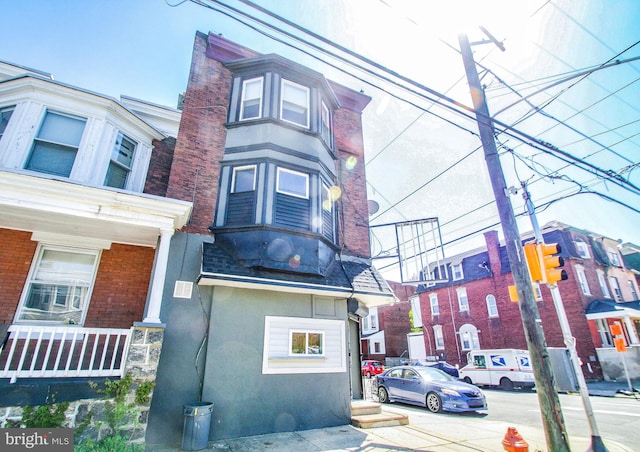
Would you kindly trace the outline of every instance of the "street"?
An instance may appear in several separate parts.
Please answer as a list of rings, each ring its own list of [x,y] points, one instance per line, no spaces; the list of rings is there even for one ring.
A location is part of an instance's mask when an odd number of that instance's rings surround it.
[[[433,430],[435,425],[441,423],[459,423],[462,430],[468,425],[486,424],[487,430],[493,429],[496,423],[508,423],[519,431],[526,441],[528,431],[543,429],[536,392],[507,392],[499,390],[484,389],[488,401],[489,411],[479,413],[464,413],[460,414],[450,413],[434,414],[429,412],[424,408],[398,403],[384,406],[389,409],[406,412],[410,417],[412,425],[421,425]],[[629,450],[637,450],[640,443],[640,400],[629,397],[597,397],[591,396],[590,400],[600,435],[605,445],[611,451],[626,449],[615,448],[615,442]],[[569,439],[578,437],[589,438],[591,433],[580,395],[560,394],[560,401]],[[545,446],[530,443],[530,450]]]

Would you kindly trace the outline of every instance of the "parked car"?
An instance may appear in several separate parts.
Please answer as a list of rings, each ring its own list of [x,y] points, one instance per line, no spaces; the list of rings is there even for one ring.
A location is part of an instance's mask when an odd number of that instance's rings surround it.
[[[436,368],[456,378],[459,378],[459,373],[458,369],[454,366],[444,361],[434,362],[421,362],[419,361],[410,365],[414,366],[426,366]]]
[[[362,375],[369,378],[384,372],[385,368],[381,362],[373,360],[366,360],[362,362]]]
[[[487,403],[484,393],[476,386],[460,381],[438,369],[426,366],[397,366],[389,369],[374,378],[374,387],[378,394],[379,402],[384,403],[397,401],[426,407],[432,412],[437,413],[443,411],[459,412],[487,410]]]

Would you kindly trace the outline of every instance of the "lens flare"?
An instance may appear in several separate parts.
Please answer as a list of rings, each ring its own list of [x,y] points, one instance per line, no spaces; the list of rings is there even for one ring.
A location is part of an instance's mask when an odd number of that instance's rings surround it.
[[[350,156],[347,160],[345,164],[345,167],[349,170],[350,170],[354,169],[357,163],[357,158],[354,156]]]

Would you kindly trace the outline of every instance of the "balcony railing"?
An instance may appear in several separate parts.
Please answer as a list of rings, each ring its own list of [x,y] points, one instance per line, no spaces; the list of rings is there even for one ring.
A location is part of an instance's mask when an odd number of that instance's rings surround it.
[[[17,378],[74,377],[122,377],[130,340],[130,329],[85,328],[68,326],[41,326],[11,325],[8,330],[8,339],[0,351],[0,378],[10,378],[13,384]]]

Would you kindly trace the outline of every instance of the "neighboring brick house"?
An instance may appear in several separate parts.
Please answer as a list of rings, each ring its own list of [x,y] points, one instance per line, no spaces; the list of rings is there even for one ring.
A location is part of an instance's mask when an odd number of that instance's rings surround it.
[[[371,308],[368,315],[361,320],[361,356],[362,360],[368,359],[381,361],[386,364],[398,364],[402,358],[408,359],[408,351],[407,334],[411,332],[411,325],[409,313],[411,309],[409,299],[415,292],[415,286],[402,284],[397,282],[387,281],[394,293],[398,301],[390,305]]]
[[[213,402],[210,438],[215,439],[349,424],[351,399],[362,397],[359,355],[359,316],[368,309],[395,301],[392,291],[370,262],[361,113],[371,98],[325,79],[323,75],[277,55],[262,55],[214,34],[196,33],[189,80],[184,97],[182,118],[165,195],[194,202],[191,221],[172,240],[161,317],[167,326],[149,418],[146,445],[179,443],[182,432],[184,404],[200,401]]]
[[[505,247],[499,244],[497,231],[485,232],[486,249],[476,250],[448,258],[445,265],[449,280],[445,283],[418,286],[423,327],[429,334],[424,334],[426,350],[433,350],[451,364],[466,365],[466,353],[473,349],[508,348],[527,348],[518,304],[510,300],[508,288],[513,282]],[[551,223],[542,229],[545,243],[559,243],[569,280],[559,282],[558,287],[577,347],[586,379],[620,378],[619,357],[612,357],[613,344],[611,340],[610,325],[615,321],[621,321],[624,327],[625,337],[633,352],[632,368],[640,372],[638,364],[640,313],[637,304],[637,285],[632,273],[624,267],[614,241],[580,229],[558,223]],[[565,347],[564,341],[551,293],[545,285],[533,284],[548,347]]]
[[[152,124],[153,117],[166,125],[178,123],[180,114],[175,110],[129,99],[129,104],[83,89],[55,81],[46,73],[0,61],[0,239],[3,244],[0,250],[0,406],[35,405],[50,401],[53,392],[57,401],[73,401],[97,394],[89,389],[88,380],[95,383],[133,371],[137,379],[154,380],[156,367],[144,354],[143,363],[131,364],[132,350],[140,345],[149,348],[146,338],[154,336],[153,350],[161,346],[162,328],[159,317],[169,241],[173,233],[187,223],[191,210],[191,202],[144,194],[149,167],[158,166],[154,159],[160,151],[172,153],[172,140]],[[147,120],[133,113],[132,104],[147,109]]]

